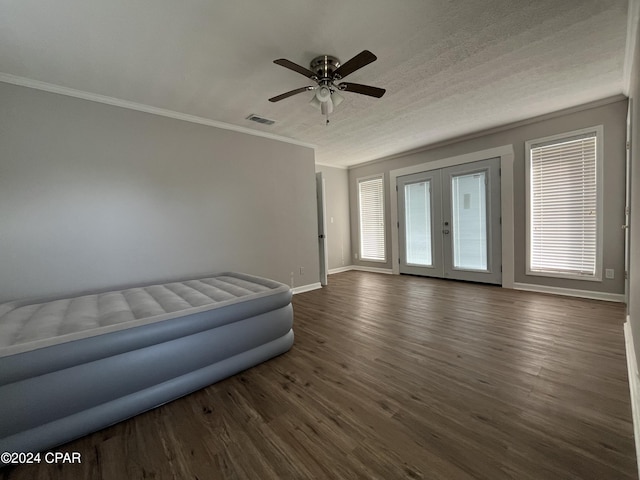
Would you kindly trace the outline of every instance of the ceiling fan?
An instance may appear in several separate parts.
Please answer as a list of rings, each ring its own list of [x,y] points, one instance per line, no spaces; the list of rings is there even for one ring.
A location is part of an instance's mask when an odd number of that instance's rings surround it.
[[[366,49],[342,65],[337,57],[327,55],[318,56],[310,62],[310,70],[286,59],[276,59],[274,63],[299,73],[316,82],[316,85],[305,86],[268,99],[272,102],[277,102],[292,96],[306,91],[315,90],[315,94],[309,103],[320,110],[326,117],[326,123],[329,124],[329,114],[332,113],[334,107],[339,105],[345,98],[337,92],[343,91],[361,94],[379,98],[385,94],[386,90],[381,88],[354,83],[340,81],[353,72],[375,61],[377,57]]]

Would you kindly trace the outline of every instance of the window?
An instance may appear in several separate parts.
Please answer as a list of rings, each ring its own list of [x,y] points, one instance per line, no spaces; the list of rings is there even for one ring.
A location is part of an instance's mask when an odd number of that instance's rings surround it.
[[[526,142],[527,204],[527,253],[528,259],[527,274],[590,280],[601,280],[601,238],[602,126]]]
[[[384,206],[384,187],[383,176],[377,176],[358,180],[359,220],[360,246],[360,259],[362,260],[386,262],[385,245]]]

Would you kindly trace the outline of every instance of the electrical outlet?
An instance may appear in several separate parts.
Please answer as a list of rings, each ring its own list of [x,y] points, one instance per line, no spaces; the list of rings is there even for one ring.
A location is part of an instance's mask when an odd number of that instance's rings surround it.
[[[605,277],[608,279],[614,279],[614,269],[605,269]]]
[[[300,267],[299,269],[301,277],[302,276],[304,275],[304,267]]]
[[[357,260],[358,258],[358,253],[354,253],[354,259]]]

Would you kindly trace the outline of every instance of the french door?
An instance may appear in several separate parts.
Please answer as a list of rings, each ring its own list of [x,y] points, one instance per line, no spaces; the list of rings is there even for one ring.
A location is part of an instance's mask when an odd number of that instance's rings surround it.
[[[441,169],[422,172],[397,178],[399,215],[400,273],[500,284],[502,279],[501,270],[500,180],[499,176],[500,160],[496,158]]]

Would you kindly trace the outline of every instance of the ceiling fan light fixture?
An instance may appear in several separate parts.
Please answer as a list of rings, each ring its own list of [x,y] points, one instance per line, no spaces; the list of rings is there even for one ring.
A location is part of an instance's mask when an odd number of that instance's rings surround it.
[[[336,91],[334,91],[331,95],[332,103],[333,101],[333,106],[336,107],[340,105],[344,99],[344,96],[343,96]]]
[[[329,124],[329,116],[337,106],[343,102],[344,98],[338,90],[379,98],[384,95],[385,89],[349,82],[337,83],[352,73],[376,60],[376,56],[368,50],[364,50],[342,65],[338,58],[328,55],[322,55],[315,58],[310,62],[310,70],[284,58],[274,60],[274,63],[299,73],[316,82],[316,86],[302,87],[268,99],[272,102],[277,102],[307,90],[315,90],[309,104],[320,110],[326,118],[326,123]]]
[[[320,85],[316,90],[316,98],[321,102],[326,102],[326,101],[331,99],[331,90],[325,85]]]
[[[315,96],[319,102],[326,102],[331,99],[331,91],[329,87],[325,85],[320,85],[316,90]]]
[[[309,103],[311,106],[319,110],[321,109],[321,102],[317,98],[315,94],[314,94]]]
[[[327,101],[321,102],[321,110],[322,114],[326,116],[333,112],[333,109],[334,105],[332,100],[330,96]]]

